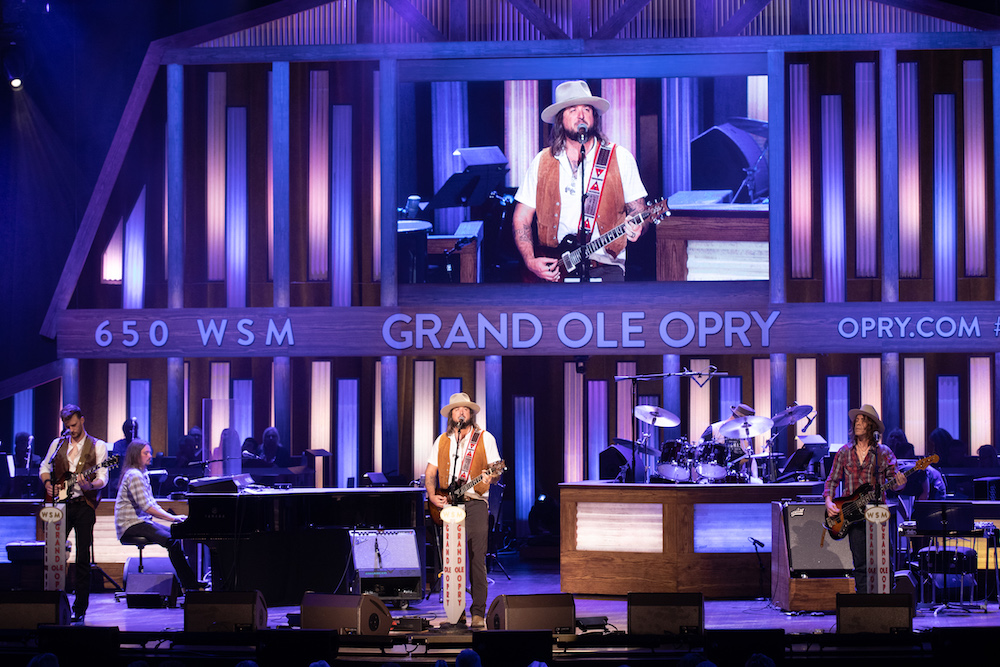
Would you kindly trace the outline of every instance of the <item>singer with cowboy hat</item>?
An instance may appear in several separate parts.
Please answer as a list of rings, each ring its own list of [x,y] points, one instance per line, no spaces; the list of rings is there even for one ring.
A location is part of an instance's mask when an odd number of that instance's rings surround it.
[[[646,190],[641,180],[635,158],[626,148],[610,143],[601,130],[601,117],[610,109],[610,101],[592,94],[587,82],[579,80],[561,83],[555,90],[555,102],[543,110],[541,120],[551,124],[550,145],[535,156],[515,196],[517,203],[513,219],[515,243],[523,258],[526,268],[539,279],[556,283],[562,279],[554,250],[568,235],[575,235],[585,243],[619,226],[626,215],[631,216],[645,209]],[[585,267],[591,279],[622,282],[625,278],[626,239],[634,243],[649,227],[648,220],[639,224],[627,223],[625,238],[618,238],[590,255]],[[531,222],[537,216],[537,244]],[[586,191],[588,200],[586,217],[582,198]]]
[[[834,458],[823,492],[828,515],[834,516],[840,513],[833,498],[852,495],[863,484],[868,483],[881,490],[881,502],[886,503],[885,486],[894,480],[892,488],[897,491],[906,485],[906,477],[898,471],[896,458],[889,446],[879,443],[879,435],[886,429],[873,405],[865,404],[861,408],[848,411],[852,426],[849,443],[838,450]],[[867,593],[866,550],[867,533],[864,521],[857,521],[847,527],[848,536],[854,568],[853,572],[857,593]],[[838,496],[835,492],[842,482],[844,491]]]
[[[488,475],[487,466],[501,460],[494,436],[476,424],[476,416],[480,411],[480,406],[472,401],[465,392],[453,393],[447,405],[441,409],[441,415],[448,418],[447,431],[435,440],[428,456],[425,478],[425,484],[429,502],[439,509],[448,504],[448,497],[438,493],[438,489],[447,489],[455,480],[469,481],[484,472],[484,479],[465,494],[468,567],[472,598],[471,612],[473,628],[484,628],[487,596],[486,554],[488,549],[489,510],[488,505],[489,488],[501,475]]]

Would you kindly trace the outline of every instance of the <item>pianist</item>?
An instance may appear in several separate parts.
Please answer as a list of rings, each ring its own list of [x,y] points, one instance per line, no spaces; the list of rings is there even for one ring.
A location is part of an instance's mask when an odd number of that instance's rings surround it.
[[[147,468],[152,459],[151,444],[140,439],[135,439],[127,446],[115,508],[115,522],[118,539],[122,542],[135,537],[145,537],[148,541],[165,547],[180,583],[185,591],[203,588],[184,556],[180,541],[173,538],[167,528],[152,521],[154,517],[170,523],[182,522],[185,516],[169,514],[156,503],[151,489]]]

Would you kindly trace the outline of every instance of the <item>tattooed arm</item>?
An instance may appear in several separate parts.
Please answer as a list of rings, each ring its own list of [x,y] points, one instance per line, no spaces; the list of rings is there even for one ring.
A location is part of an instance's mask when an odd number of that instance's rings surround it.
[[[552,282],[557,282],[560,277],[556,266],[557,260],[549,258],[535,256],[533,242],[532,225],[535,209],[519,202],[515,208],[513,218],[513,231],[515,244],[522,256],[526,266],[532,273],[541,279]]]
[[[629,224],[629,228],[625,231],[628,241],[633,242],[637,240],[646,232],[649,226],[648,220],[644,220],[642,223],[637,225]],[[626,212],[628,216],[632,216],[646,209],[646,205],[644,200],[640,198],[626,204]]]

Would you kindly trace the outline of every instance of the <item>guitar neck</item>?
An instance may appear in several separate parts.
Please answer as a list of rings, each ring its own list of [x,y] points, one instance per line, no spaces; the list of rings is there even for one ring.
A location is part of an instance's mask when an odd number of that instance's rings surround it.
[[[647,209],[627,218],[626,221],[593,240],[582,247],[583,256],[586,257],[599,250],[617,239],[626,233],[626,228],[629,223],[640,224],[652,215],[653,209]]]

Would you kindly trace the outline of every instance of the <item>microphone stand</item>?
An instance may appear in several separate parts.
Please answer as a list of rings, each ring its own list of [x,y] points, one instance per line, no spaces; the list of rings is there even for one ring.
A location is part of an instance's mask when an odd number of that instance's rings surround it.
[[[580,144],[579,163],[581,190],[581,214],[578,226],[577,241],[578,247],[582,248],[589,242],[589,238],[585,238],[585,215],[588,187],[585,178],[586,146],[586,131],[579,133],[577,139]],[[585,257],[581,254],[580,277],[580,282],[590,282],[590,263],[589,258]]]

